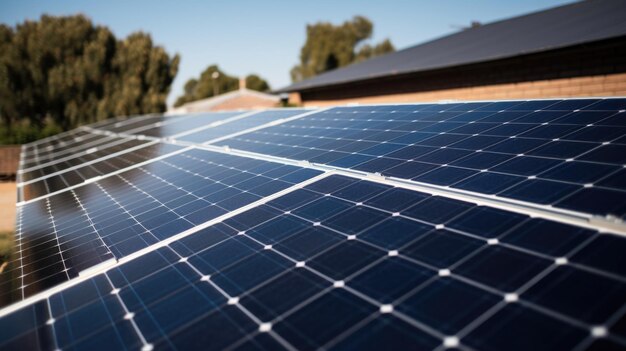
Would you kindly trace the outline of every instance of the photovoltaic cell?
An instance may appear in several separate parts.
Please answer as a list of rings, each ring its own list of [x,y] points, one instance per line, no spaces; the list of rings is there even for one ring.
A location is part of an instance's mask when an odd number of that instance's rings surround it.
[[[147,143],[149,142],[145,140],[140,140],[120,138],[116,138],[115,140],[108,144],[102,146],[89,149],[89,152],[81,152],[63,157],[63,160],[52,161],[47,165],[41,164],[29,170],[24,169],[18,176],[21,182],[27,182],[39,178],[47,176],[53,173],[67,170],[69,168],[77,167],[87,163],[90,163],[103,157],[107,157],[116,153],[120,153]]]
[[[282,110],[277,110],[258,112],[243,118],[232,120],[220,125],[211,127],[195,132],[178,137],[176,139],[189,142],[198,143],[202,143],[243,131],[282,119],[294,116],[307,112],[307,110],[299,109],[284,109]]]
[[[443,345],[475,348],[480,350],[523,349],[550,350],[564,348],[624,347],[619,321],[624,318],[626,285],[623,273],[607,263],[620,258],[624,237],[463,202],[442,203],[440,197],[343,176],[329,176],[171,243],[0,318],[15,331],[2,334],[2,347],[37,345],[42,348],[144,347],[166,348],[281,349],[345,348],[376,349],[391,345],[401,348],[435,349]],[[443,208],[456,207],[456,214],[442,216],[415,215],[405,203],[388,200],[413,198],[413,207],[421,204]],[[346,230],[337,224],[347,217],[354,218],[354,209],[368,210],[369,223],[353,223],[361,230]],[[333,198],[349,206],[319,217],[313,205]],[[481,226],[478,219],[508,224],[495,228]],[[387,235],[372,236],[380,227]],[[603,337],[594,338],[600,327]],[[616,250],[602,250],[609,245]]]
[[[318,171],[201,150],[189,150],[70,190],[23,205],[19,208],[17,238],[19,254],[4,272],[2,282],[5,303],[28,296],[73,278],[86,269],[115,258],[119,259],[186,230],[320,174]],[[181,148],[168,145],[163,151],[173,151]],[[152,151],[159,152],[157,145]]]
[[[20,201],[27,201],[73,186],[81,184],[90,179],[123,169],[130,166],[182,149],[182,147],[178,146],[160,143],[146,146],[126,152],[124,148],[134,147],[143,145],[146,142],[133,140],[120,144],[118,147],[107,149],[105,154],[94,155],[94,158],[88,158],[88,160],[95,161],[87,164],[78,162],[85,161],[85,158],[73,159],[69,166],[65,162],[48,167],[45,171],[49,172],[50,176],[45,176],[27,181],[21,186],[24,196]],[[112,152],[117,152],[121,154],[106,158]]]
[[[213,112],[211,113],[205,113],[194,115],[189,115],[185,117],[176,117],[171,120],[164,120],[164,121],[145,128],[134,129],[125,132],[132,134],[139,134],[151,137],[159,137],[157,138],[169,137],[201,127],[205,126],[214,122],[228,120],[226,119],[242,114],[239,112]]]
[[[343,107],[324,110],[272,110],[258,113],[155,116],[110,120],[23,146],[20,178],[27,197],[44,195],[17,208],[16,258],[0,269],[0,302],[5,305],[30,296],[34,300],[0,310],[0,348],[5,349],[250,349],[470,349],[483,350],[626,349],[626,274],[623,251],[626,247],[619,217],[626,215],[624,172],[626,143],[624,119],[625,99],[573,99]],[[170,139],[145,141],[173,137],[187,144],[206,143],[231,147],[220,150],[210,146],[183,149]],[[322,164],[345,175],[321,174],[319,168],[299,160]],[[260,154],[259,159],[237,156],[239,149]],[[376,177],[355,176],[346,171],[377,173]],[[267,156],[283,157],[293,161],[269,162]],[[436,195],[411,189],[431,189]],[[573,225],[593,216],[584,226]],[[472,191],[469,198],[456,190]],[[161,146],[168,152],[151,152]],[[532,206],[532,213],[519,206]]]
[[[29,152],[24,152],[21,169],[27,169],[41,166],[45,164],[49,164],[61,159],[65,159],[74,155],[82,153],[86,153],[91,149],[117,143],[122,141],[118,138],[91,133],[84,134],[80,133],[70,141],[66,141],[61,145],[50,146],[50,149],[46,148],[44,150]]]
[[[626,149],[624,109],[612,109],[623,100],[608,104],[600,100],[508,102],[428,105],[341,107],[313,114],[288,122],[220,141],[218,145],[298,160],[302,160],[443,186],[595,214],[622,217],[626,214],[623,198],[626,188],[621,184],[604,180],[624,171]],[[610,199],[605,207],[580,199],[595,199],[604,196]]]

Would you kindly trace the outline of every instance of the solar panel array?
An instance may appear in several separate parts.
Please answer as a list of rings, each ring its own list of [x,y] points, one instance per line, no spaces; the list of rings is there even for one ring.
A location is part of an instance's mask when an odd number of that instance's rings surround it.
[[[5,349],[301,349],[330,349],[593,350],[626,349],[626,182],[626,99],[575,99],[338,107],[317,110],[295,109],[172,116],[145,116],[105,121],[23,146],[19,174],[16,253],[0,274],[0,348]]]

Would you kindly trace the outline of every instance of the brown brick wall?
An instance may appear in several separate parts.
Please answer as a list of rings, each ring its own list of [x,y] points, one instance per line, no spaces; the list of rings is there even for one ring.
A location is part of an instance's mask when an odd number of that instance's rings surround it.
[[[400,75],[394,75],[339,85],[314,88],[290,94],[290,102],[302,101],[305,106],[320,106],[350,103],[386,103],[419,101],[456,100],[482,100],[600,96],[626,96],[626,45],[626,36],[613,39],[544,52],[485,62],[436,70]]]
[[[259,98],[254,96],[242,96],[227,100],[222,103],[217,105],[212,108],[212,111],[225,111],[241,109],[256,109],[269,108],[276,107],[278,103],[275,101],[264,99]]]
[[[353,103],[369,104],[374,103],[397,103],[420,102],[447,100],[483,100],[516,99],[551,98],[607,96],[626,96],[626,73],[598,76],[557,79],[486,86],[450,89],[427,92],[422,92],[395,94],[332,100],[310,100],[302,102],[304,106],[326,106]]]
[[[244,110],[264,109],[276,107],[279,103],[278,99],[269,99],[250,94],[240,94],[228,98],[214,105],[210,100],[210,104],[203,103],[204,101],[193,102],[182,106],[185,112],[190,113],[198,112],[219,111]]]

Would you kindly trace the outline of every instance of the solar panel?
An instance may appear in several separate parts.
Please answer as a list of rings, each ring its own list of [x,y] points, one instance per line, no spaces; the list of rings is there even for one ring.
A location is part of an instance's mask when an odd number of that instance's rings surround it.
[[[230,135],[244,131],[283,119],[303,114],[308,111],[301,109],[285,109],[281,110],[274,110],[258,112],[242,116],[243,118],[238,118],[219,125],[213,126],[210,125],[203,129],[179,135],[176,139],[183,141],[195,143],[201,143],[210,142],[216,139],[226,137]]]
[[[103,161],[109,172],[106,177],[65,187],[28,201],[19,207],[17,237],[20,254],[3,276],[3,286],[14,286],[3,293],[23,298],[75,277],[83,271],[114,258],[119,259],[167,238],[292,186],[317,175],[321,171],[227,155],[204,150],[185,149],[171,145],[153,145],[140,150],[152,157],[162,157],[142,165],[143,158],[129,158],[127,154]],[[17,277],[22,282],[16,286],[13,280]]]
[[[27,155],[32,154],[31,156],[23,156],[22,166],[22,170],[41,166],[56,162],[61,159],[67,159],[78,153],[85,152],[93,148],[104,147],[120,141],[120,139],[109,136],[100,135],[92,133],[77,133],[70,140],[66,140],[56,145],[43,146],[30,153],[26,152],[23,154]]]
[[[87,182],[93,179],[134,165],[182,149],[180,146],[159,143],[147,145],[145,141],[137,140],[130,140],[115,147],[106,149],[106,153],[94,155],[93,162],[84,162],[84,157],[72,160],[71,166],[67,166],[67,162],[58,163],[47,167],[40,171],[45,172],[44,176],[26,181],[23,176],[20,186],[23,196],[22,201],[31,201],[36,198]],[[56,171],[50,172],[50,167]]]
[[[571,99],[404,105],[355,106],[317,110],[280,110],[171,117],[145,116],[127,120],[112,120],[25,146],[20,167],[24,201],[17,207],[17,253],[1,275],[0,315],[0,348],[5,349],[266,349],[466,349],[485,350],[626,349],[626,277],[624,216],[626,212],[621,148],[626,147],[624,117],[625,99]],[[101,141],[94,151],[83,145]]]
[[[577,252],[597,252],[598,239],[626,243],[622,236],[592,230],[350,177],[329,176],[187,236],[48,297],[41,306],[31,305],[3,318],[16,320],[29,313],[34,322],[5,342],[16,342],[39,327],[54,338],[41,346],[54,348],[89,347],[94,342],[111,347],[150,345],[154,347],[277,348],[376,348],[389,342],[403,348],[436,348],[445,344],[489,349],[532,348],[546,349],[569,348],[592,341],[599,325],[610,329],[609,321],[622,316],[626,286],[623,275],[594,262],[576,259]],[[545,236],[549,232],[576,233],[564,243]],[[528,339],[528,332],[537,330],[539,324],[543,337]],[[392,200],[408,196],[414,199],[401,205]],[[502,225],[495,227],[482,228],[489,220]],[[619,337],[610,335],[606,342],[620,343]],[[578,303],[581,298],[594,303]],[[89,338],[75,337],[91,333]]]
[[[64,171],[70,168],[82,166],[94,162],[101,158],[108,157],[115,154],[126,152],[147,143],[149,141],[121,138],[116,138],[111,142],[101,146],[92,148],[65,156],[45,163],[41,163],[36,166],[21,169],[17,177],[19,182],[28,182],[57,172]]]
[[[205,126],[214,122],[223,121],[241,114],[240,112],[215,112],[211,113],[206,113],[195,115],[190,115],[186,117],[174,118],[170,117],[166,120],[152,125],[146,128],[139,128],[125,131],[125,133],[132,134],[139,134],[151,137],[159,137],[157,138],[169,137],[192,130],[196,128]]]
[[[480,193],[600,215],[626,216],[626,208],[621,200],[625,188],[615,182],[603,181],[612,175],[623,174],[626,161],[626,121],[624,113],[622,100],[609,105],[598,100],[579,100],[575,103],[564,101],[549,100],[525,102],[501,102],[482,104],[422,105],[355,107],[334,108],[278,125],[220,141],[217,145],[299,160],[373,173]],[[605,198],[602,206],[588,200]]]

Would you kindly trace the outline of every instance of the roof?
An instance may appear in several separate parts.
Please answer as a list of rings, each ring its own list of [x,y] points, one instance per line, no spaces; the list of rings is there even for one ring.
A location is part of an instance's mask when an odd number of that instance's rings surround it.
[[[298,82],[279,90],[279,92],[290,92],[360,81],[374,78],[425,71],[501,59],[567,47],[626,35],[626,22],[623,17],[626,12],[626,0],[588,0],[487,24],[459,32],[402,50],[328,72],[309,79]]]
[[[212,97],[187,103],[168,111],[168,113],[176,113],[203,112],[221,110],[250,109],[265,108],[273,106],[281,100],[278,96],[244,88],[243,88]],[[235,102],[236,99],[241,99],[241,101]]]

